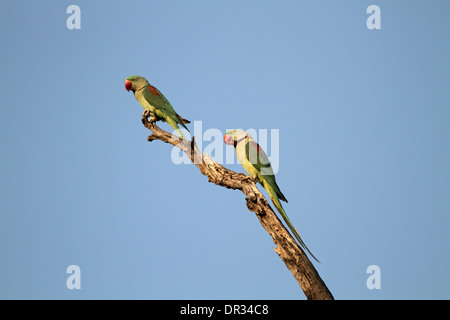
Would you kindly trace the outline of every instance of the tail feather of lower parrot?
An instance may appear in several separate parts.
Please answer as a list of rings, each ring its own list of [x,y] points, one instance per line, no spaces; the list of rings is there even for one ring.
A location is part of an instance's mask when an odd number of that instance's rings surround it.
[[[312,253],[305,244],[301,238],[297,229],[293,226],[288,217],[282,206],[280,201],[274,189],[268,183],[264,183],[264,187],[268,192],[270,197],[276,208],[288,226],[290,230],[298,242],[303,248],[307,250],[310,255],[318,262],[320,263],[320,262]]]

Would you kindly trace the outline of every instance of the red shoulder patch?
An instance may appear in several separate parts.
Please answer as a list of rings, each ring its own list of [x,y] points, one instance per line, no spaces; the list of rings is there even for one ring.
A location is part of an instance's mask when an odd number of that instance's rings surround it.
[[[259,144],[255,142],[254,144],[256,148],[257,153],[259,154],[260,152],[260,148]],[[250,138],[250,136],[248,133],[246,137],[245,136],[246,140],[248,138]]]
[[[149,85],[148,89],[149,88],[153,95],[155,95],[159,96],[159,94],[156,88],[150,85]]]

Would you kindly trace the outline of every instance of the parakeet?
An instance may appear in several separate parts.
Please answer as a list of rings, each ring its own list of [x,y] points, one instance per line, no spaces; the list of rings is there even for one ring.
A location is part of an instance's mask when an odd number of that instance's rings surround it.
[[[236,151],[237,158],[248,174],[258,182],[265,188],[278,211],[301,246],[308,251],[315,260],[318,261],[305,245],[298,232],[293,226],[282,206],[280,200],[287,202],[287,200],[280,190],[278,186],[270,163],[268,157],[264,151],[252,137],[245,131],[238,129],[234,129],[226,132],[224,139],[225,144],[234,146]]]
[[[143,77],[135,75],[132,75],[127,78],[125,82],[125,87],[127,91],[131,90],[134,94],[137,100],[143,108],[149,110],[151,115],[150,122],[161,120],[168,123],[183,139],[187,140],[180,130],[179,125],[183,126],[187,130],[189,131],[185,125],[185,123],[190,123],[190,121],[184,119],[176,113],[170,103],[158,89],[153,86]]]

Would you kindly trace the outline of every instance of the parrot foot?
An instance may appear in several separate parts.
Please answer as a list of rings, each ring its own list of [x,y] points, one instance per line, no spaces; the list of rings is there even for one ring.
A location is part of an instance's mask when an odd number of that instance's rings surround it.
[[[152,116],[152,115],[151,111],[146,109],[147,110],[144,110],[142,114],[143,118],[147,119],[148,123],[153,126],[154,126],[154,124],[157,120],[156,116]]]
[[[142,114],[143,117],[148,118],[152,115],[151,114],[150,110],[145,109]]]
[[[147,121],[150,125],[150,126],[154,128],[155,124],[156,120],[157,122],[157,117],[152,115],[151,111],[146,109],[146,110],[143,111],[142,116],[143,117],[142,122],[145,124]]]

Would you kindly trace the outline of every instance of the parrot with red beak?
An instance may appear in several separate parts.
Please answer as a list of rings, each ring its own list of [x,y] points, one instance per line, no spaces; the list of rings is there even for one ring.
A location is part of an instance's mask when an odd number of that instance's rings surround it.
[[[294,228],[282,206],[280,200],[288,202],[278,186],[268,157],[264,151],[254,139],[245,131],[238,129],[233,129],[226,132],[224,136],[224,143],[235,147],[237,159],[241,164],[250,177],[254,179],[258,182],[265,188],[278,211],[301,246],[308,251],[315,260],[319,262],[303,242],[296,228]]]
[[[179,128],[180,125],[189,131],[185,125],[191,121],[184,119],[175,112],[172,106],[169,102],[159,90],[153,86],[144,77],[133,75],[126,78],[125,87],[127,91],[132,91],[140,105],[145,109],[150,111],[150,117],[149,121],[152,123],[160,120],[167,123],[185,140],[187,140]]]

